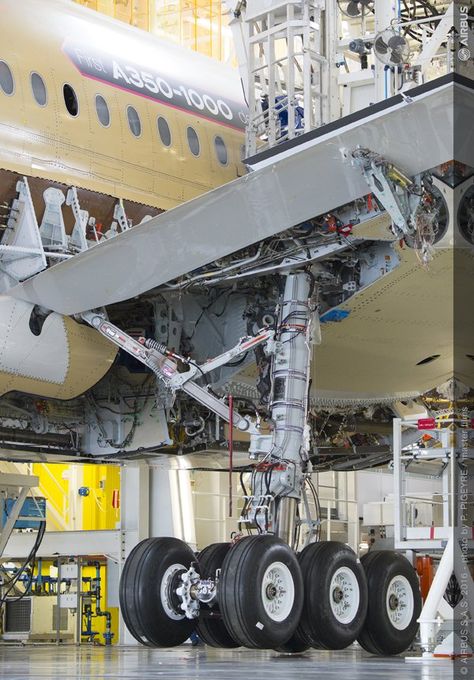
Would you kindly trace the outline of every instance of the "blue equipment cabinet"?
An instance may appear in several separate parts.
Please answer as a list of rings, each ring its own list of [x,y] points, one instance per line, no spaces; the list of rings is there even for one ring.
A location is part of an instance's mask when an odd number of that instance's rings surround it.
[[[13,527],[16,529],[38,529],[40,525],[40,521],[46,517],[46,499],[42,497],[37,497],[34,499],[30,497],[27,497],[20,512],[20,517],[23,519],[18,519]],[[0,506],[0,508],[2,515],[2,526],[4,526],[10,512],[16,500],[13,498],[6,498]]]

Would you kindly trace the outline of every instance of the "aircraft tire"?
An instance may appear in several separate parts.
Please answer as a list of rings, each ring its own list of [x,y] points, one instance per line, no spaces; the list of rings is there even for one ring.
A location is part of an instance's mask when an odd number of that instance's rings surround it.
[[[359,644],[369,653],[382,656],[395,655],[407,650],[415,638],[418,628],[417,620],[421,611],[422,602],[417,574],[408,560],[402,555],[393,551],[373,551],[362,557],[362,564],[366,572],[370,596],[366,620],[358,639]]]
[[[362,629],[366,615],[368,603],[368,594],[365,572],[355,553],[347,545],[337,542],[329,541],[309,545],[298,555],[303,576],[305,595],[305,600],[298,632],[300,638],[305,639],[313,647],[321,649],[344,649],[354,642]]]
[[[301,654],[311,648],[311,645],[301,636],[297,630],[292,636],[289,640],[275,648],[275,651],[286,654]]]
[[[187,544],[174,537],[145,539],[134,547],[127,559],[122,574],[119,587],[120,607],[126,625],[133,637],[146,646],[157,647],[172,647],[182,644],[190,635],[196,627],[196,621],[187,619],[179,607],[180,603],[173,591],[178,582],[180,574],[187,570],[195,559],[195,555]]]
[[[246,537],[237,542],[229,551],[223,563],[221,581],[219,591],[219,602],[225,624],[231,635],[239,644],[250,648],[273,649],[287,642],[297,628],[303,605],[303,585],[301,572],[296,556],[289,546],[276,536],[264,535]]]
[[[363,567],[365,572],[367,573],[367,568],[373,557],[377,555],[378,551],[370,551],[361,558],[361,563]],[[374,655],[380,655],[380,652],[371,642],[368,636],[365,636],[365,642],[363,648],[370,653]],[[362,630],[357,641],[360,645],[360,639],[364,631]],[[366,623],[365,621],[364,626],[365,628]]]
[[[209,610],[210,616],[206,616],[204,609],[205,605],[201,605],[201,613],[197,625],[196,632],[200,639],[208,646],[222,648],[236,648],[240,645],[233,639],[220,615],[217,602],[217,604]],[[198,554],[199,572],[202,579],[215,578],[216,570],[221,568],[225,558],[231,547],[231,543],[216,543],[210,545],[205,548]],[[213,613],[215,618],[211,617]]]

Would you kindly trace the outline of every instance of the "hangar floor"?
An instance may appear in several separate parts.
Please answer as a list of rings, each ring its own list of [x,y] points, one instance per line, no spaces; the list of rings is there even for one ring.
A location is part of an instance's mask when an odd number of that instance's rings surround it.
[[[448,661],[408,663],[401,657],[380,659],[368,656],[359,650],[351,649],[340,652],[313,652],[300,656],[290,657],[273,653],[247,650],[225,651],[185,646],[172,650],[163,650],[129,647],[95,647],[51,646],[0,646],[0,678],[11,680],[66,680],[89,679],[154,680],[159,677],[180,680],[229,680],[252,676],[259,678],[267,676],[274,680],[313,680],[316,672],[318,680],[348,678],[352,680],[435,680],[450,677],[453,665]]]

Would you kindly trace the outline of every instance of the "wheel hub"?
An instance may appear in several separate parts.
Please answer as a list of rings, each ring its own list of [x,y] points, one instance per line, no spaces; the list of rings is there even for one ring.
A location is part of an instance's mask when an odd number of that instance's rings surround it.
[[[330,587],[330,595],[329,599],[332,612],[338,622],[345,624],[349,624],[355,617],[359,608],[360,596],[358,581],[354,572],[348,567],[340,567],[334,574],[331,580]]]
[[[267,598],[272,601],[278,594],[278,590],[274,583],[272,583],[267,586],[266,591]]]
[[[181,576],[187,569],[181,564],[173,564],[164,572],[160,586],[160,597],[163,608],[168,617],[174,620],[181,620],[186,617],[180,608],[180,601],[176,594],[177,588],[181,581]]]
[[[292,609],[295,595],[293,579],[290,571],[286,565],[280,562],[273,562],[267,569],[263,577],[261,589],[262,602],[266,613],[272,620],[277,622],[285,620],[289,615]]]
[[[401,574],[393,577],[388,586],[386,597],[386,609],[388,617],[393,627],[399,630],[403,630],[408,627],[412,619],[414,610],[414,600],[412,588],[407,578]]]
[[[391,594],[389,600],[389,606],[392,611],[396,610],[398,608],[399,604],[399,602],[398,597],[393,594]]]
[[[169,582],[168,587],[168,600],[173,608],[177,613],[181,613],[181,601],[176,592],[178,588],[181,584],[181,577],[185,570],[180,569],[173,575]]]
[[[180,608],[188,619],[193,619],[199,617],[200,605],[197,594],[199,586],[201,580],[193,565],[189,569],[180,574],[180,585],[176,590],[176,594],[181,601]]]

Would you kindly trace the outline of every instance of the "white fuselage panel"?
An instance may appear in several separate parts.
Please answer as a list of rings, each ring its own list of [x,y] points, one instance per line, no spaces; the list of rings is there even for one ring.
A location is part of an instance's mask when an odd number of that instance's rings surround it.
[[[2,295],[0,299],[0,371],[23,377],[61,384],[66,380],[69,364],[69,355],[68,340],[64,321],[61,316],[55,313],[50,314],[45,320],[39,335],[35,335],[30,328],[30,319],[33,308],[31,304]]]

